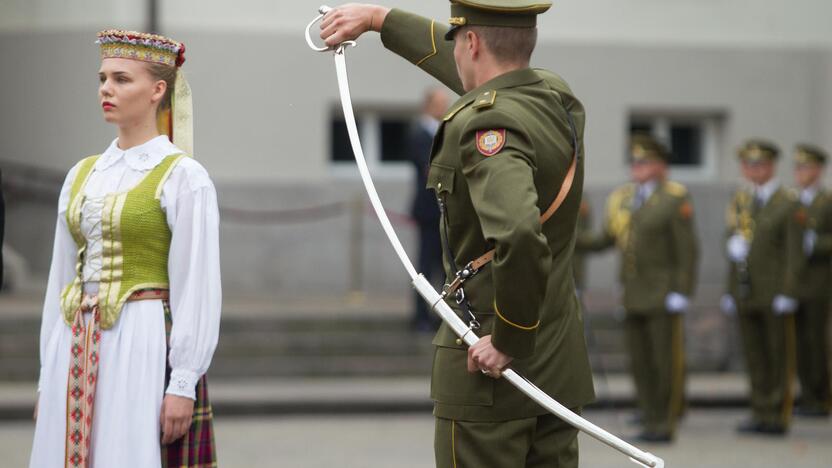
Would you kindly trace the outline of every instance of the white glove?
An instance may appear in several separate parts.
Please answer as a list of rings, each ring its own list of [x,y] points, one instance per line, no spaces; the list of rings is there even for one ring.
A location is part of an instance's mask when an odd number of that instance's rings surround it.
[[[814,252],[818,237],[816,230],[809,230],[804,233],[803,242],[803,249],[806,256],[811,256]]]
[[[798,306],[798,301],[795,299],[781,294],[776,296],[773,301],[772,308],[775,315],[781,315],[792,314],[797,310]]]
[[[690,306],[690,302],[687,297],[679,293],[674,292],[670,292],[666,297],[665,302],[665,307],[669,313],[674,314],[679,314],[687,312]]]
[[[728,294],[724,294],[720,300],[720,309],[724,315],[731,317],[736,315],[737,310],[736,303],[732,295]]]
[[[745,261],[747,259],[750,248],[749,242],[741,234],[735,234],[728,239],[727,244],[727,252],[729,257],[733,262],[737,263]]]

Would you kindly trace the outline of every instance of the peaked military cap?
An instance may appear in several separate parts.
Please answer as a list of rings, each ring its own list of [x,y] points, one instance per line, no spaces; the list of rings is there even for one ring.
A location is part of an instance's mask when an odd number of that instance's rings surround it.
[[[769,141],[760,139],[753,139],[747,141],[738,151],[738,156],[741,161],[748,162],[774,161],[778,158],[780,151],[778,147],[773,143]]]
[[[794,157],[796,163],[801,164],[813,163],[823,165],[825,165],[828,159],[827,153],[820,148],[812,145],[801,144],[796,146]]]
[[[536,27],[537,15],[546,12],[553,3],[549,1],[521,0],[451,0],[451,17],[449,21],[451,28],[445,36],[446,40],[452,40],[457,29],[465,25],[529,28]]]
[[[630,144],[631,162],[651,161],[668,162],[670,155],[665,146],[653,137],[647,134],[638,133],[631,136]]]

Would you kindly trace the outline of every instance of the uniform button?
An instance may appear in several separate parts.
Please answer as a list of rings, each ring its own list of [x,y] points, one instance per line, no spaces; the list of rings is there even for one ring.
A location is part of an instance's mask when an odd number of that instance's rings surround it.
[[[442,187],[442,183],[441,182],[437,184],[437,189],[440,189],[440,191]]]
[[[458,345],[462,345],[463,343],[462,339],[461,338],[457,338],[456,340],[456,344]]]

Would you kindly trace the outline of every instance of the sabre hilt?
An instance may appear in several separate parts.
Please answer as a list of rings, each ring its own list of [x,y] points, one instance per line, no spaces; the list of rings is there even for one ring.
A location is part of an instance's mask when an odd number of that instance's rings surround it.
[[[343,53],[344,48],[348,46],[356,46],[355,41],[346,41],[335,46],[327,46],[321,47],[315,44],[312,38],[312,31],[313,26],[323,19],[332,9],[330,6],[322,5],[318,10],[319,14],[306,26],[305,36],[307,44],[313,51],[320,52],[324,52],[333,51],[338,54]]]

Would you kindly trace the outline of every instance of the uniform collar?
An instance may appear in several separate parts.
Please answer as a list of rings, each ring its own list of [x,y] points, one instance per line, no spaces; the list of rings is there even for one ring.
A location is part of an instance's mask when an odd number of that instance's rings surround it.
[[[449,120],[463,108],[469,105],[478,97],[485,92],[489,91],[509,88],[531,84],[539,82],[543,80],[535,70],[530,68],[525,68],[506,73],[496,77],[476,88],[468,92],[457,100],[457,102],[452,106],[450,111],[446,114],[445,121]]]
[[[526,68],[511,71],[498,76],[490,80],[479,87],[466,94],[476,96],[486,91],[521,86],[535,83],[543,80],[536,71],[530,68]]]
[[[770,180],[762,185],[754,186],[754,195],[760,199],[764,203],[762,204],[767,204],[770,199],[777,191],[780,187],[780,182],[775,177]]]
[[[657,180],[649,180],[642,184],[637,184],[637,191],[641,193],[644,200],[649,199],[655,192],[658,187],[659,183]]]
[[[817,196],[820,192],[819,185],[816,184],[811,186],[804,188],[800,190],[800,199],[802,203],[806,206],[810,206],[814,201]]]
[[[94,168],[99,171],[105,170],[123,159],[126,164],[132,169],[139,171],[146,171],[154,168],[167,156],[173,154],[183,152],[169,141],[168,137],[164,135],[160,135],[142,144],[123,150],[118,147],[118,139],[115,139],[99,159]]]

